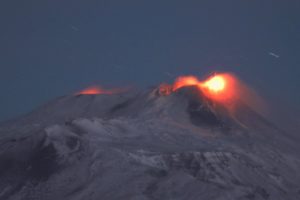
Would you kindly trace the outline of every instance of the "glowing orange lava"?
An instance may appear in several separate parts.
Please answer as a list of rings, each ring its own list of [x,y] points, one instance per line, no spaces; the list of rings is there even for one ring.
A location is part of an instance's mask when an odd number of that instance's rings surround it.
[[[181,76],[179,77],[175,80],[175,81],[173,85],[173,91],[174,91],[182,87],[197,85],[200,83],[198,79],[194,76]]]
[[[103,89],[102,87],[98,86],[94,86],[87,88],[76,94],[86,95],[90,95],[105,94],[115,94],[120,93],[124,90],[118,89]]]

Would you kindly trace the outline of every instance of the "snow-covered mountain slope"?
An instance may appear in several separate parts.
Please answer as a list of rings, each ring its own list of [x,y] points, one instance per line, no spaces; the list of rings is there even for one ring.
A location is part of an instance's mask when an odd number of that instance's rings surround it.
[[[273,126],[256,113],[246,106],[241,104],[239,113],[233,117],[202,95],[194,87],[186,87],[168,95],[159,94],[159,89],[152,89],[142,92],[132,92],[110,95],[78,95],[61,97],[39,108],[28,115],[2,125],[0,129],[0,199],[11,200],[59,199],[68,200],[112,200],[116,199],[145,200],[151,199],[174,200],[185,200],[216,199],[220,200],[249,199],[300,199],[300,161],[298,141]]]

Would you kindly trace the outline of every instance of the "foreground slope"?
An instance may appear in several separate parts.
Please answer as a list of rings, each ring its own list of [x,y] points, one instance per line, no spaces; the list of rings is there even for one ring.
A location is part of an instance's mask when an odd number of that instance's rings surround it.
[[[0,199],[16,200],[53,199],[75,200],[98,199],[108,200],[121,199],[141,200],[160,199],[187,199],[191,200],[208,199],[300,199],[300,163],[298,142],[269,123],[245,105],[241,105],[235,118],[229,115],[221,108],[216,106],[193,87],[185,87],[169,95],[160,94],[159,89],[152,89],[142,92],[133,92],[111,95],[87,95],[65,96],[48,103],[26,116],[4,124],[0,128]]]

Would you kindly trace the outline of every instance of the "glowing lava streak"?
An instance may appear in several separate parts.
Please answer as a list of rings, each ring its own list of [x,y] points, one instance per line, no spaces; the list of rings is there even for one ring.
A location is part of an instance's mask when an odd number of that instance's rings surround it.
[[[194,76],[181,76],[176,79],[174,84],[173,85],[173,91],[174,91],[180,88],[188,86],[199,85],[200,83],[198,79]]]
[[[109,89],[104,89],[98,86],[94,86],[87,88],[76,94],[86,95],[90,95],[105,94],[115,94],[120,93],[124,90],[120,89],[113,89],[107,90]]]

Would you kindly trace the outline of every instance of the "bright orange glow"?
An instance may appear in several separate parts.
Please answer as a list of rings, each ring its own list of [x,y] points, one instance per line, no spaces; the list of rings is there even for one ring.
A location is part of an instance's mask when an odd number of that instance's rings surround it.
[[[115,94],[123,92],[123,90],[121,89],[103,89],[102,87],[98,86],[94,86],[87,88],[83,90],[76,94],[86,95],[90,95],[105,94]]]
[[[223,73],[221,74],[216,74],[210,77],[202,83],[202,90],[204,94],[205,95],[210,98],[216,101],[226,102],[231,101],[237,98],[238,96],[238,86],[237,79],[232,75],[227,73]]]
[[[218,92],[222,92],[224,90],[226,83],[226,81],[223,76],[219,75],[216,75],[214,76],[205,82],[204,81],[204,86],[206,87],[213,92],[218,93]]]
[[[221,73],[223,74],[216,74],[210,77],[201,84],[204,95],[214,100],[223,102],[226,101],[231,101],[238,97],[238,84],[237,80],[233,75],[225,73]]]

